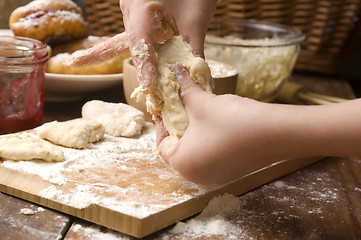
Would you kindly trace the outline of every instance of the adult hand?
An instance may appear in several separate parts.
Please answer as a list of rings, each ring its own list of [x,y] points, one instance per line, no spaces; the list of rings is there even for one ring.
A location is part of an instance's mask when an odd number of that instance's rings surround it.
[[[156,72],[155,65],[156,59],[155,48],[154,44],[164,42],[174,34],[183,36],[189,43],[194,50],[195,54],[203,56],[203,50],[204,40],[207,29],[208,23],[213,16],[216,6],[217,0],[120,0],[120,7],[122,11],[125,28],[128,35],[129,45],[133,60],[138,72],[138,78],[145,94],[150,91],[155,87]]]

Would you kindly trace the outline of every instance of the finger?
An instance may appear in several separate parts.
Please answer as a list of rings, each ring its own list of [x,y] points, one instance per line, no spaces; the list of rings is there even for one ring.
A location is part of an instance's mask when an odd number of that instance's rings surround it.
[[[192,49],[194,55],[200,57],[204,59],[205,58],[204,53],[204,42],[205,36],[202,35],[198,36],[196,35],[199,35],[199,31],[198,33],[191,35],[182,35],[182,36],[187,43],[189,43]],[[190,37],[191,36],[193,37]]]
[[[155,120],[156,130],[156,143],[158,148],[160,144],[165,137],[169,136],[169,134],[165,127],[161,118],[159,117],[158,116]]]
[[[198,84],[194,82],[189,73],[185,68],[180,65],[176,65],[173,69],[174,72],[177,80],[179,84],[181,92],[180,91],[180,96],[186,108],[188,106],[188,102],[193,100],[191,98],[194,96],[198,96],[198,94],[202,94],[204,92]]]
[[[145,93],[151,92],[155,88],[156,74],[156,68],[155,63],[156,65],[155,50],[153,44],[149,39],[143,38],[139,39],[134,32],[133,35],[130,35],[130,50],[132,57],[134,65],[137,70],[137,76],[139,81],[142,88]]]
[[[145,93],[152,91],[155,87],[156,75],[156,53],[154,45],[156,43],[163,43],[172,36],[174,32],[168,21],[163,16],[160,4],[149,4],[143,13],[140,18],[128,18],[127,23],[127,29],[129,40],[130,49],[134,64],[137,69],[138,78]]]
[[[175,22],[172,16],[166,13],[167,11],[162,8],[162,6],[158,6],[156,12],[155,10],[156,18],[155,16],[155,21],[157,25],[155,27],[156,31],[155,40],[158,44],[162,44],[163,43],[169,39],[175,34],[178,32],[176,26]]]
[[[100,63],[113,58],[120,55],[126,54],[129,52],[128,37],[125,31],[115,36],[97,44],[90,48],[83,50],[79,50],[73,53],[68,63],[68,65],[79,67],[84,66]]]
[[[188,8],[189,12],[186,14],[193,17],[186,17],[178,19],[179,34],[190,44],[192,48],[195,55],[204,58],[204,41],[207,31],[208,25],[215,11],[216,7],[216,1],[198,0],[200,1],[192,1],[193,5],[192,8]],[[199,13],[199,9],[203,9],[201,13]],[[182,1],[186,4],[187,4],[187,1]]]

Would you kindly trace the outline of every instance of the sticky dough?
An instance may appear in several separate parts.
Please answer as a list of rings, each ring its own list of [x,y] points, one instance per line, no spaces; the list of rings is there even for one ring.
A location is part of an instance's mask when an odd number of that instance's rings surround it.
[[[161,116],[165,127],[169,133],[169,136],[164,139],[162,143],[162,149],[169,151],[171,151],[177,142],[183,135],[189,123],[188,117],[179,94],[179,85],[172,70],[176,64],[180,64],[188,70],[193,80],[199,84],[204,90],[211,92],[210,81],[211,77],[211,73],[207,63],[200,57],[195,57],[189,44],[186,43],[181,36],[174,36],[163,44],[159,45],[156,50],[158,55],[157,64],[157,73],[156,86],[155,90],[146,96],[146,101],[147,109],[154,117]],[[142,90],[139,86],[131,96],[137,98],[143,94]]]

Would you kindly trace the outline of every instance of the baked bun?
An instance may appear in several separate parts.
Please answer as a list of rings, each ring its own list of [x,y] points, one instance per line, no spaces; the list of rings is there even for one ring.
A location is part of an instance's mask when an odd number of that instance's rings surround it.
[[[52,46],[61,43],[83,38],[89,36],[89,27],[87,23],[84,19],[83,10],[70,0],[34,0],[28,4],[14,10],[11,15],[9,21],[10,28],[13,32],[15,36],[27,37],[43,41]]]
[[[105,36],[104,37],[92,36],[87,37],[87,38],[63,44],[57,46],[52,49],[52,55],[48,61],[47,66],[47,73],[66,74],[79,74],[84,75],[105,74],[109,74],[122,73],[123,69],[123,62],[126,58],[130,57],[130,53],[119,55],[111,59],[103,61],[99,63],[80,67],[69,66],[68,63],[71,57],[79,51],[93,47],[93,46],[110,38]]]

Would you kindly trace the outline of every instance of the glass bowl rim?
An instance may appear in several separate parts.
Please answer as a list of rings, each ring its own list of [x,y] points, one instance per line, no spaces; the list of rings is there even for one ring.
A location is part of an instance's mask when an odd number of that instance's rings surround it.
[[[268,47],[279,47],[299,44],[306,38],[303,32],[297,28],[288,26],[282,24],[274,23],[252,19],[239,19],[236,24],[241,24],[245,26],[254,28],[262,30],[268,30],[277,29],[286,32],[290,33],[288,37],[273,38],[263,39],[246,39],[236,38],[232,39],[227,37],[227,35],[223,37],[212,34],[207,33],[205,40],[205,44],[210,44],[222,46],[240,47],[253,48],[257,47],[261,48]],[[226,24],[230,24],[229,22]]]

